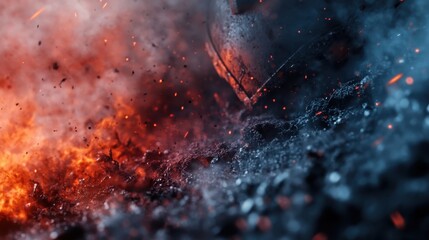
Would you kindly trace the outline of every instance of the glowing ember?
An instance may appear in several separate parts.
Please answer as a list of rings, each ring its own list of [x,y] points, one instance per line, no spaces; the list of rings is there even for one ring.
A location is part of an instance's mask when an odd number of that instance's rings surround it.
[[[33,14],[30,18],[30,20],[33,20],[37,18],[44,10],[44,8],[42,8],[40,9]]]
[[[183,130],[172,125],[172,120],[179,121],[179,117],[171,119],[179,109],[186,115],[198,101],[185,108],[184,104],[198,95],[194,90],[185,91],[174,83],[162,79],[169,66],[160,64],[155,67],[154,63],[163,62],[165,56],[160,55],[153,42],[163,38],[153,27],[153,22],[139,19],[137,29],[130,22],[137,3],[130,1],[126,4],[109,1],[109,13],[98,11],[100,3],[89,1],[68,3],[53,1],[33,14],[28,22],[28,9],[32,1],[22,0],[13,4],[4,2],[0,3],[2,11],[2,33],[0,78],[0,220],[19,223],[61,213],[64,218],[69,214],[94,207],[113,193],[112,189],[141,189],[153,177],[159,177],[142,166],[145,152],[151,149],[159,149],[178,144],[176,139],[193,138],[199,136],[198,128],[203,124],[194,121],[184,136]],[[171,107],[162,96],[173,95],[180,96]],[[163,9],[162,3],[153,3],[153,8]],[[183,43],[180,52],[188,50]],[[44,18],[38,18],[43,12],[47,13]],[[156,106],[160,106],[158,111],[151,111]],[[156,131],[162,126],[163,133]],[[108,5],[104,1],[102,9]],[[139,41],[139,49],[134,48]],[[140,8],[147,6],[139,4]]]
[[[413,85],[414,83],[414,79],[411,77],[407,77],[406,79],[406,83],[409,85]]]
[[[112,70],[126,50],[121,44],[121,38],[114,33],[118,30],[101,25],[99,30],[88,29],[84,21],[75,18],[75,9],[71,7],[54,20],[62,28],[53,28],[42,33],[33,24],[19,23],[23,31],[24,39],[34,39],[34,41],[18,41],[14,29],[7,28],[4,33],[6,43],[0,48],[0,52],[4,57],[1,65],[0,88],[1,97],[0,138],[0,214],[16,221],[26,220],[43,208],[53,208],[60,201],[74,206],[77,202],[94,200],[100,197],[91,188],[107,186],[112,180],[98,182],[101,176],[106,175],[105,169],[98,164],[100,157],[111,150],[110,159],[120,162],[124,159],[119,155],[125,150],[121,142],[133,141],[144,147],[143,136],[145,131],[138,116],[126,99],[137,93],[128,90]],[[88,39],[91,43],[86,49],[76,44],[75,31],[83,31],[92,32]],[[112,45],[108,49],[94,41],[101,34],[112,39]],[[79,16],[88,16],[89,6],[81,3]],[[40,8],[29,20],[35,20],[46,8]],[[2,8],[7,15],[12,7],[3,4]],[[125,115],[133,116],[131,121],[123,121]],[[38,23],[48,27],[46,20]],[[103,59],[110,59],[110,63],[106,64]],[[55,8],[54,2],[50,7]],[[128,130],[132,125],[133,131]]]
[[[326,235],[323,233],[319,233],[317,234],[314,236],[313,236],[312,240],[326,240],[328,239]]]
[[[388,83],[388,85],[392,85],[398,82],[403,76],[403,74],[401,73],[399,74],[398,74],[391,79]]]
[[[390,215],[392,222],[397,229],[404,229],[405,227],[405,220],[402,215],[398,212],[395,212]]]

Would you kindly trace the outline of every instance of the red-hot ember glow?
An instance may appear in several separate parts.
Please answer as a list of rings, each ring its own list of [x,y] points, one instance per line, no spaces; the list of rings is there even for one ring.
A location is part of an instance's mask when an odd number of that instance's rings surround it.
[[[39,16],[44,10],[44,8],[42,8],[40,9],[33,14],[30,18],[30,20],[33,20]]]
[[[414,78],[412,77],[407,77],[406,79],[406,83],[409,85],[413,85],[414,83]]]
[[[45,6],[32,14],[35,4],[28,0],[19,0],[14,2],[0,1],[2,37],[0,49],[0,220],[21,223],[52,215],[66,217],[69,209],[73,208],[74,212],[91,208],[100,200],[112,195],[112,188],[131,189],[143,189],[152,178],[160,177],[158,173],[145,167],[144,157],[146,151],[153,149],[158,153],[177,143],[177,139],[204,138],[201,132],[202,120],[187,124],[181,123],[180,129],[173,125],[173,121],[178,121],[186,114],[193,116],[190,109],[201,102],[201,94],[192,89],[185,90],[183,81],[172,82],[165,73],[171,72],[171,66],[161,64],[166,56],[159,55],[157,42],[165,39],[149,20],[141,19],[141,11],[135,11],[136,1],[121,2],[85,1],[76,2],[44,1]],[[185,43],[177,42],[177,55],[187,51]],[[130,23],[134,12],[138,12],[137,28]],[[170,104],[165,98],[174,94],[175,102]],[[163,9],[164,5],[153,2],[153,8]],[[138,4],[140,9],[148,6],[144,4]],[[171,33],[172,38],[177,37],[177,33]]]
[[[391,219],[392,222],[397,229],[401,229],[400,230],[405,228],[405,220],[402,215],[398,212],[395,212],[390,215]]]
[[[312,239],[313,240],[325,240],[329,239],[327,237],[324,233],[319,233],[315,235],[314,235]]]
[[[403,74],[401,73],[399,74],[398,74],[391,79],[388,83],[388,85],[392,85],[398,82],[403,76]]]
[[[124,150],[120,142],[133,141],[145,146],[141,141],[144,130],[139,117],[130,105],[129,99],[136,93],[125,90],[113,71],[109,71],[114,65],[108,65],[103,59],[110,59],[111,64],[118,64],[120,58],[127,50],[119,44],[123,40],[116,35],[116,30],[102,25],[99,31],[93,31],[88,48],[82,51],[76,44],[80,37],[75,35],[74,31],[87,29],[83,25],[83,21],[74,17],[74,9],[64,10],[60,19],[54,11],[42,8],[31,16],[30,23],[24,21],[17,23],[24,33],[16,32],[15,28],[8,28],[3,34],[5,41],[0,49],[2,57],[0,83],[0,132],[0,215],[15,221],[25,221],[42,208],[50,208],[55,206],[58,199],[64,204],[72,205],[98,197],[91,195],[91,188],[105,183],[97,183],[106,172],[96,164],[107,155],[119,163],[123,160],[120,155]],[[43,11],[46,18],[54,18],[59,27],[49,30],[49,22],[37,21]],[[108,36],[112,41],[112,45],[108,48],[98,42],[99,35]],[[12,7],[1,4],[3,10],[7,15]],[[24,42],[16,38],[18,34],[27,35]],[[25,13],[24,4],[22,9],[14,5],[18,12]],[[124,116],[133,116],[127,121]],[[80,10],[81,16],[86,11]],[[55,8],[53,3],[49,9]],[[94,184],[90,188],[87,183]],[[107,178],[104,182],[112,181]],[[46,27],[44,31],[39,30]]]

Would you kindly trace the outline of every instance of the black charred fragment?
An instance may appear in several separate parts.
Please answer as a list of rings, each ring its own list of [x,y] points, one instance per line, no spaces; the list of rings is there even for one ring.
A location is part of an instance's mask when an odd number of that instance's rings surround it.
[[[110,177],[114,177],[118,181],[117,184],[123,189],[127,191],[142,191],[141,187],[146,186],[151,183],[151,180],[148,176],[148,179],[139,179],[136,177],[134,168],[127,168],[126,166],[122,165],[116,160],[113,157],[111,149],[108,155],[101,153],[97,158],[97,162],[101,164],[99,165]],[[160,169],[153,169],[145,168],[148,166],[144,166],[146,171],[156,171]],[[143,185],[141,183],[142,180],[146,183]],[[112,191],[115,191],[114,186],[112,186]],[[130,150],[130,154],[136,151]],[[131,154],[126,156],[132,156]]]
[[[62,88],[62,84],[68,79],[66,78],[64,78],[60,81],[59,86],[61,88]]]
[[[59,70],[60,66],[58,62],[54,62],[52,65],[53,70]]]
[[[31,195],[35,201],[39,204],[44,207],[51,207],[53,203],[51,201],[48,197],[44,192],[40,183],[36,181],[32,180],[31,181],[32,185],[33,184],[32,188],[33,188]]]
[[[97,158],[97,162],[105,163],[107,164],[105,170],[109,172],[110,173],[114,173],[119,171],[119,165],[118,161],[114,160],[113,157],[112,151],[110,148],[109,153],[109,155],[107,155],[103,153],[99,154],[99,155]]]
[[[134,142],[132,142],[130,138],[125,144],[122,144],[125,148],[123,152],[122,151],[118,157],[119,158],[128,156],[132,156],[136,158],[142,158],[146,155],[145,154]],[[119,135],[118,138],[119,140]]]

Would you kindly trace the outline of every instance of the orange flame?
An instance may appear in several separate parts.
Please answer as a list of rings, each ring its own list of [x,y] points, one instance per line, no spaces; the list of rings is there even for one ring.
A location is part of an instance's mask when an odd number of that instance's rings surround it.
[[[100,7],[99,1],[84,1],[74,2],[50,1],[49,9],[62,9],[40,18],[37,27],[17,26],[17,28],[5,27],[2,33],[3,43],[0,47],[0,125],[0,220],[24,223],[63,216],[67,213],[78,215],[101,204],[109,196],[120,191],[131,189],[141,191],[160,176],[160,166],[153,163],[160,159],[165,149],[180,148],[181,142],[208,138],[203,131],[205,118],[199,118],[194,106],[207,108],[198,89],[187,88],[184,79],[192,79],[185,68],[176,70],[181,79],[173,80],[169,76],[172,67],[165,63],[167,57],[159,55],[157,44],[166,41],[145,17],[138,21],[138,28],[131,23],[133,9],[136,5],[119,2],[109,2],[109,12],[92,10]],[[5,14],[0,17],[7,24],[15,18],[27,18],[28,4],[12,4],[0,2],[0,7]],[[176,38],[167,45],[180,46],[173,52],[185,60],[181,52],[195,52],[195,46],[187,46],[185,41],[176,44]],[[41,8],[31,16],[30,20],[36,19],[46,8]],[[156,151],[155,160],[148,160],[149,149]],[[163,4],[153,1],[154,8],[163,9]],[[198,118],[185,122],[189,117]],[[143,38],[152,40],[143,42]],[[18,3],[32,1],[22,0]]]
[[[132,104],[131,99],[136,98],[136,93],[120,79],[122,75],[115,70],[129,53],[125,44],[128,40],[126,33],[118,34],[121,23],[114,27],[102,26],[86,39],[91,43],[86,50],[75,46],[76,37],[74,33],[76,29],[86,27],[75,16],[75,8],[68,14],[64,14],[55,21],[62,28],[50,28],[34,40],[40,43],[34,47],[34,43],[16,41],[16,30],[8,28],[3,34],[7,47],[0,47],[1,60],[0,71],[0,218],[21,222],[33,219],[45,212],[56,212],[61,205],[63,213],[66,205],[74,206],[75,211],[92,206],[94,201],[110,193],[106,190],[112,186],[128,187],[131,183],[124,176],[139,176],[140,182],[146,179],[143,169],[131,160],[140,157],[145,150],[152,138],[146,136],[147,130],[140,115]],[[41,8],[32,15],[29,20],[34,20],[44,12],[45,8]],[[109,39],[108,46],[98,39]],[[123,66],[124,71],[129,67]],[[127,153],[134,151],[132,155]]]

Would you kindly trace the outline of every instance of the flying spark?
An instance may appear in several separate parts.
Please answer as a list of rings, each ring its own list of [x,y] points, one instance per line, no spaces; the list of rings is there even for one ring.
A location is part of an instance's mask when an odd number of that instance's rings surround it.
[[[391,219],[392,222],[397,229],[404,229],[405,227],[405,220],[403,216],[398,212],[395,212],[390,215]]]
[[[392,85],[398,82],[403,76],[403,74],[401,73],[399,74],[398,74],[391,79],[388,83],[388,85]]]
[[[45,8],[44,7],[42,8],[37,11],[31,16],[29,20],[31,20],[29,21],[33,20],[39,16],[40,16],[40,15],[44,10]]]

